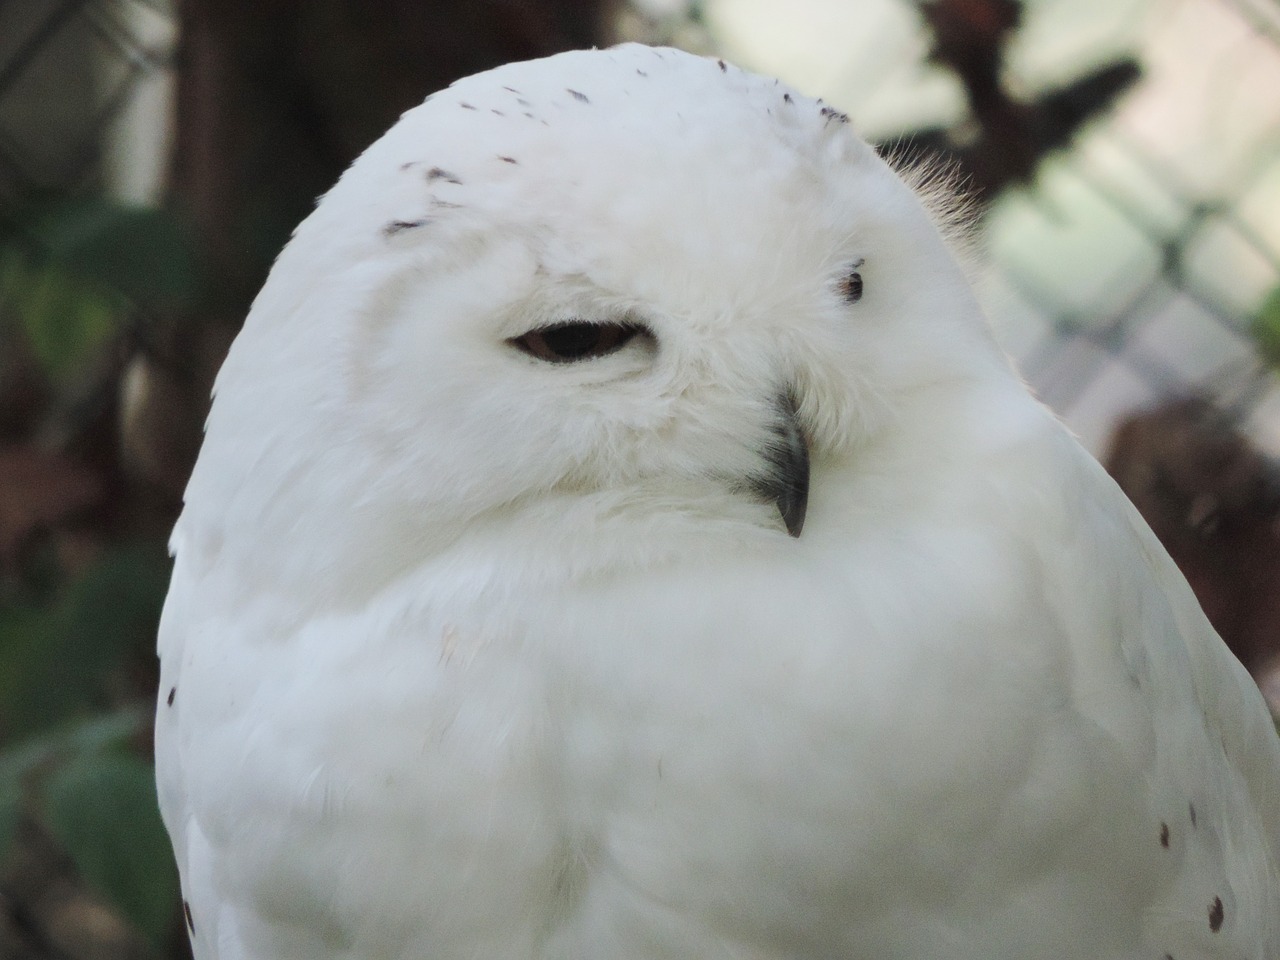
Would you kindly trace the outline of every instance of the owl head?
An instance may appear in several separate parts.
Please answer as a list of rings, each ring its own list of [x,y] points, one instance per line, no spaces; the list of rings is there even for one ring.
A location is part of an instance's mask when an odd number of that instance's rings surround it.
[[[804,538],[807,498],[837,472],[877,470],[874,447],[885,435],[915,436],[923,454],[955,391],[983,382],[1012,380],[935,217],[912,189],[854,132],[845,114],[785,86],[714,59],[633,44],[509,65],[458,82],[409,111],[344,174],[282,252],[218,378],[207,434],[174,543],[206,565],[230,558],[256,578],[369,590],[470,533],[522,524],[572,538],[617,518],[637,529],[719,531],[729,538]]]

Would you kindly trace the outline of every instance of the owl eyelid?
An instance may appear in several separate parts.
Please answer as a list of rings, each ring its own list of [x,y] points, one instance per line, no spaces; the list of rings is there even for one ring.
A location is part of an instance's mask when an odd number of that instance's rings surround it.
[[[636,337],[642,335],[652,338],[652,333],[642,324],[631,322],[605,322],[585,320],[570,320],[533,329],[517,337],[510,338],[507,342],[525,354],[545,362],[561,364],[582,362],[602,357],[619,351]]]

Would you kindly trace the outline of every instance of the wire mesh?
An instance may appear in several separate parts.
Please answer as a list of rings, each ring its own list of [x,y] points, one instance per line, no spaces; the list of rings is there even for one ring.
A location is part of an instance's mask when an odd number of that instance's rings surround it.
[[[1032,386],[1099,451],[1117,415],[1171,393],[1198,389],[1257,414],[1244,417],[1272,450],[1280,450],[1280,396],[1256,365],[1250,323],[1266,295],[1280,284],[1280,10],[1270,0],[1163,0],[1147,19],[1119,18],[1115,29],[1135,32],[1111,45],[1135,43],[1145,76],[1132,95],[1041,164],[1033,183],[1008,191],[993,205],[985,227],[991,262],[981,284],[996,326]],[[159,0],[8,0],[0,6],[0,216],[5,201],[37,191],[111,191],[146,200],[161,181],[168,103],[154,92],[174,71],[174,12]],[[922,69],[931,40],[918,23],[914,65],[878,68],[859,94],[868,104]],[[1220,37],[1180,64],[1165,63],[1202,21]],[[1035,86],[1013,68],[1010,85]],[[1168,106],[1181,95],[1187,100],[1179,115]]]
[[[121,142],[116,128],[146,94],[149,84],[162,83],[173,68],[174,13],[155,0],[6,0],[0,4],[0,204],[35,194],[76,194],[97,189],[113,190],[113,152]],[[152,110],[142,129],[129,132],[151,143],[152,153],[161,147],[169,118]]]

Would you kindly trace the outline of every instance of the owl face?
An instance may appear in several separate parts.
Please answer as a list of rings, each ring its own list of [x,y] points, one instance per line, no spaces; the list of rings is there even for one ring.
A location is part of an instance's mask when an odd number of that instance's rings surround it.
[[[398,565],[451,540],[464,527],[547,501],[598,500],[601,510],[665,511],[801,534],[808,488],[835,464],[845,464],[882,431],[920,414],[914,399],[939,382],[970,377],[1000,362],[966,284],[924,206],[836,111],[773,82],[711,59],[632,45],[512,65],[464,80],[410,111],[345,174],[283,252],[220,376],[205,450],[217,450],[223,477],[196,475],[193,486],[221,485],[222,512],[208,521],[224,530],[317,529],[316,540],[372,562],[351,540],[393,538],[407,545]]]

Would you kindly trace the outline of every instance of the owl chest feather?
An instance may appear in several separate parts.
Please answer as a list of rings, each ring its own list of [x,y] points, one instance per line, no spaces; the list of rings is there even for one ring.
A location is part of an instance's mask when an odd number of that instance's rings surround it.
[[[1224,759],[1188,774],[1187,752],[1208,754],[1199,722],[1167,720],[1191,695],[1175,660],[1153,675],[1141,637],[1167,633],[1165,623],[1116,618],[1107,596],[1063,598],[1043,585],[1062,575],[1044,564],[1087,562],[1067,536],[1047,560],[1025,552],[1019,539],[966,527],[893,530],[891,543],[864,532],[865,563],[843,537],[838,551],[797,552],[783,536],[772,546],[620,576],[523,580],[483,563],[429,570],[351,613],[312,618],[295,632],[254,632],[246,618],[208,630],[219,643],[186,642],[181,662],[166,661],[181,690],[157,731],[163,781],[179,784],[167,816],[195,824],[209,855],[189,858],[183,872],[192,891],[210,889],[237,941],[258,945],[254,957],[404,957],[425,943],[433,960],[486,957],[714,957],[729,949],[757,958],[812,956],[1131,956],[1155,943],[1179,956],[1233,945],[1234,919],[1255,908],[1233,892],[1262,882],[1266,858],[1227,859],[1217,822],[1252,817]]]
[[[1039,701],[1055,696],[1050,662],[1036,646],[1004,663],[962,653],[975,623],[925,621],[856,593],[822,613],[817,598],[841,585],[806,571],[737,564],[695,583],[681,575],[515,597],[508,602],[440,600],[438,585],[408,590],[379,613],[317,621],[284,642],[245,635],[236,651],[193,653],[184,670],[203,677],[185,708],[223,713],[191,749],[196,817],[239,872],[216,880],[281,956],[293,922],[329,937],[328,951],[366,957],[396,956],[404,943],[430,942],[433,958],[467,954],[483,941],[492,956],[639,956],[711,955],[721,941],[767,944],[784,928],[792,938],[822,929],[836,941],[813,944],[814,955],[841,948],[851,902],[866,916],[892,916],[903,891],[943,903],[964,885],[965,871],[1014,818],[1052,847],[1087,818],[1072,781],[1086,770],[1045,754],[1043,726],[1029,721]],[[1061,808],[1047,816],[1023,790],[1035,778],[1052,780]],[[1033,868],[1014,857],[1000,867],[1001,877]]]

